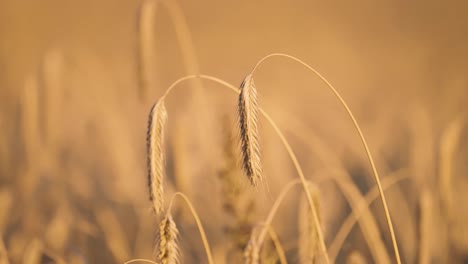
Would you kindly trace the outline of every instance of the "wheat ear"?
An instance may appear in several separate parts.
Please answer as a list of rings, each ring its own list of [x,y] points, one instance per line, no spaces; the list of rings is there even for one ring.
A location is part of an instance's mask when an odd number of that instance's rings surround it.
[[[161,222],[159,228],[159,233],[158,254],[158,258],[161,264],[174,264],[179,263],[179,250],[177,242],[178,232],[176,225],[172,218],[171,214],[167,214],[165,218]]]
[[[262,180],[262,170],[260,156],[260,152],[258,130],[258,105],[257,92],[251,75],[248,75],[241,84],[238,105],[239,128],[241,144],[242,162],[243,168],[252,185],[255,186]]]
[[[149,196],[152,203],[153,210],[159,215],[163,209],[163,182],[165,169],[164,168],[164,131],[167,120],[167,112],[165,107],[164,100],[160,99],[152,108],[149,116],[147,136],[147,155],[148,177]]]

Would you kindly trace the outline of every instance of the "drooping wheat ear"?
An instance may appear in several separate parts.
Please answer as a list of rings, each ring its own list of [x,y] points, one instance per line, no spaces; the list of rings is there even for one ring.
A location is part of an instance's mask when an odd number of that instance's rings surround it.
[[[158,258],[161,264],[174,264],[179,263],[179,249],[177,244],[177,240],[178,232],[176,225],[172,218],[173,217],[169,214],[160,222],[159,233],[158,254]]]
[[[262,170],[260,156],[260,152],[258,130],[258,107],[257,92],[251,74],[249,74],[244,80],[241,85],[238,106],[239,123],[242,158],[242,163],[244,171],[248,177],[252,185],[255,186],[262,180]]]
[[[154,88],[155,82],[154,76],[156,67],[155,62],[155,37],[154,26],[156,13],[158,4],[156,0],[143,0],[140,8],[139,15],[138,35],[139,39],[138,47],[139,83],[140,88],[139,95],[142,102],[146,98],[150,89]]]
[[[160,99],[152,108],[149,116],[147,136],[147,155],[148,177],[149,196],[152,203],[153,210],[158,214],[162,213],[163,207],[163,194],[164,164],[164,131],[167,118],[167,113],[163,99]]]
[[[314,223],[313,213],[310,209],[307,203],[307,199],[305,195],[301,201],[301,205],[299,209],[299,251],[300,263],[314,263],[314,260],[319,250],[319,241],[317,229]],[[318,191],[316,187],[312,184],[308,184],[309,189],[316,209],[319,222],[321,222],[320,211],[320,205]]]

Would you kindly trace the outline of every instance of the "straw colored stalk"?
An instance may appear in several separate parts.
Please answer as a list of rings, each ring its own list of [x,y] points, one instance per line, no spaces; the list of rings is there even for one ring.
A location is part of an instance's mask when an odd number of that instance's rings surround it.
[[[455,206],[453,200],[453,179],[454,175],[453,170],[453,163],[456,158],[456,152],[459,145],[464,124],[464,119],[460,117],[450,123],[448,127],[444,130],[441,139],[440,150],[439,179],[439,190],[443,208],[444,208],[445,212],[449,219],[453,219],[455,216]]]
[[[314,263],[316,256],[319,251],[319,247],[317,231],[314,221],[312,213],[308,205],[305,197],[303,197],[300,202],[299,215],[298,219],[299,221],[298,225],[299,227],[299,255],[300,263]],[[315,207],[317,210],[318,217],[320,222],[320,210],[319,212],[320,205],[318,191],[313,185],[309,184],[309,187]]]
[[[390,214],[384,193],[380,182],[380,178],[366,140],[358,123],[354,115],[345,101],[339,93],[327,79],[322,76],[319,72],[309,65],[301,60],[293,56],[285,54],[277,53],[273,53],[262,58],[255,66],[251,73],[253,75],[258,66],[268,59],[274,57],[280,57],[287,58],[296,62],[300,64],[305,67],[321,80],[334,95],[338,100],[345,110],[352,122],[355,128],[359,135],[362,145],[364,148],[373,172],[374,179],[378,187],[387,223],[390,233],[394,251],[395,257],[398,264],[401,264],[401,260],[397,242],[395,233]],[[301,172],[300,176],[303,182],[308,198],[309,205],[312,207],[312,202],[309,194],[304,182],[305,181],[303,176]],[[322,243],[321,247],[324,251],[326,246]],[[322,237],[320,233],[319,232],[319,236]]]
[[[147,155],[148,179],[149,195],[153,210],[159,215],[163,209],[163,191],[164,167],[164,131],[167,120],[167,112],[164,104],[164,100],[160,99],[152,108],[149,117],[147,136]]]
[[[249,74],[242,83],[240,89],[241,89],[239,97],[238,106],[239,123],[242,158],[242,166],[252,185],[255,186],[262,180],[262,170],[260,158],[260,153],[258,129],[258,107],[257,92],[251,74]]]
[[[431,257],[430,259],[431,254],[430,249],[431,245],[432,221],[433,217],[432,212],[433,214],[433,204],[430,190],[426,188],[422,192],[420,196],[420,227],[419,231],[420,235],[419,248],[419,264],[426,264],[431,263]]]

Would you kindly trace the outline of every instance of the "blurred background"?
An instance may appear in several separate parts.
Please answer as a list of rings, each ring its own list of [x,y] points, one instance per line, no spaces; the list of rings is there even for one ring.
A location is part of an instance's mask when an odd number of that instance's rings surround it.
[[[404,263],[466,263],[468,259],[468,148],[467,109],[468,81],[468,5],[463,1],[336,1],[189,1],[185,0],[139,1],[60,1],[0,0],[0,205],[1,263],[122,263],[133,258],[152,258],[158,222],[149,209],[146,178],[146,137],[147,117],[151,107],[174,81],[188,74],[200,73],[215,76],[237,86],[263,56],[277,52],[294,55],[312,66],[333,84],[349,104],[367,139],[382,179],[398,175],[405,178],[388,188],[387,197]],[[282,187],[297,176],[290,160],[273,130],[264,120],[259,121],[267,189],[253,190],[233,161],[239,155],[228,153],[230,139],[236,136],[236,95],[211,81],[183,82],[167,99],[168,121],[166,144],[168,178],[165,183],[167,198],[176,190],[186,192],[204,221],[217,263],[238,263],[242,261],[242,248],[253,227],[263,220]],[[331,175],[338,170],[342,181],[352,180],[354,189],[362,199],[374,186],[371,170],[357,133],[343,108],[322,82],[299,64],[277,56],[266,61],[256,70],[255,80],[261,106],[271,115],[290,141],[308,178],[318,186],[321,203],[321,215],[327,246],[333,245],[343,221],[356,210]],[[371,223],[355,225],[337,253],[336,263],[377,263],[365,226],[375,225],[387,259],[393,264],[393,251],[381,204],[378,199],[371,207]],[[273,224],[291,263],[299,263],[297,218],[300,196],[298,192],[289,196]],[[183,263],[206,263],[194,223],[181,205],[175,217],[179,230]],[[241,196],[235,210],[227,210],[228,194]],[[265,263],[277,263],[275,255],[265,245]],[[236,174],[235,183],[225,185],[226,174]]]

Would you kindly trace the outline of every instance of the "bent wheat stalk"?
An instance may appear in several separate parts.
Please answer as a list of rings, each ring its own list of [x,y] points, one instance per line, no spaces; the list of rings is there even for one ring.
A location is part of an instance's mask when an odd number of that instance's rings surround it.
[[[280,139],[288,154],[292,161],[301,181],[304,190],[306,194],[307,200],[313,216],[314,224],[319,227],[319,221],[317,213],[315,209],[311,195],[307,187],[307,181],[300,165],[296,156],[289,143],[286,139],[284,135],[271,117],[261,108],[258,109],[262,115],[272,127]],[[199,78],[212,81],[222,85],[229,89],[238,94],[240,93],[238,89],[233,85],[227,82],[215,77],[207,75],[188,75],[177,80],[167,89],[161,100],[168,96],[171,91],[181,83],[190,79]],[[319,241],[321,250],[327,264],[329,261],[325,244],[322,230],[318,229],[317,234]]]
[[[177,193],[174,193],[170,201],[170,203],[167,211],[168,215],[172,210],[175,199],[178,197],[182,198],[182,199],[185,203],[189,209],[195,221],[200,234],[205,251],[207,256],[208,262],[210,264],[214,264],[214,263],[209,243],[204,230],[203,226],[197,213],[194,207],[187,196],[184,194],[180,192],[175,192]]]
[[[366,141],[360,128],[353,114],[347,104],[338,92],[329,81],[325,78],[317,71],[313,68],[301,60],[293,56],[285,54],[279,53],[273,53],[262,58],[254,67],[251,73],[253,75],[256,69],[266,60],[273,57],[282,57],[290,59],[302,65],[312,72],[323,81],[326,85],[339,101],[346,111],[358,133],[363,146],[371,166],[376,184],[379,190],[380,196],[383,206],[394,250],[395,257],[398,264],[401,264],[401,261],[397,242],[390,214],[384,193],[382,188],[377,170],[373,159]]]
[[[302,183],[303,182],[299,179],[288,183],[281,191],[269,212],[267,217],[262,226],[259,232],[258,236],[252,236],[249,244],[257,246],[252,248],[253,254],[251,254],[255,256],[259,255],[258,251],[259,251],[263,243],[268,232],[268,228],[270,227],[273,220],[282,202],[287,194],[291,191],[293,187]],[[321,229],[321,225],[317,225],[313,228],[317,230]],[[314,210],[318,210],[314,206]]]

